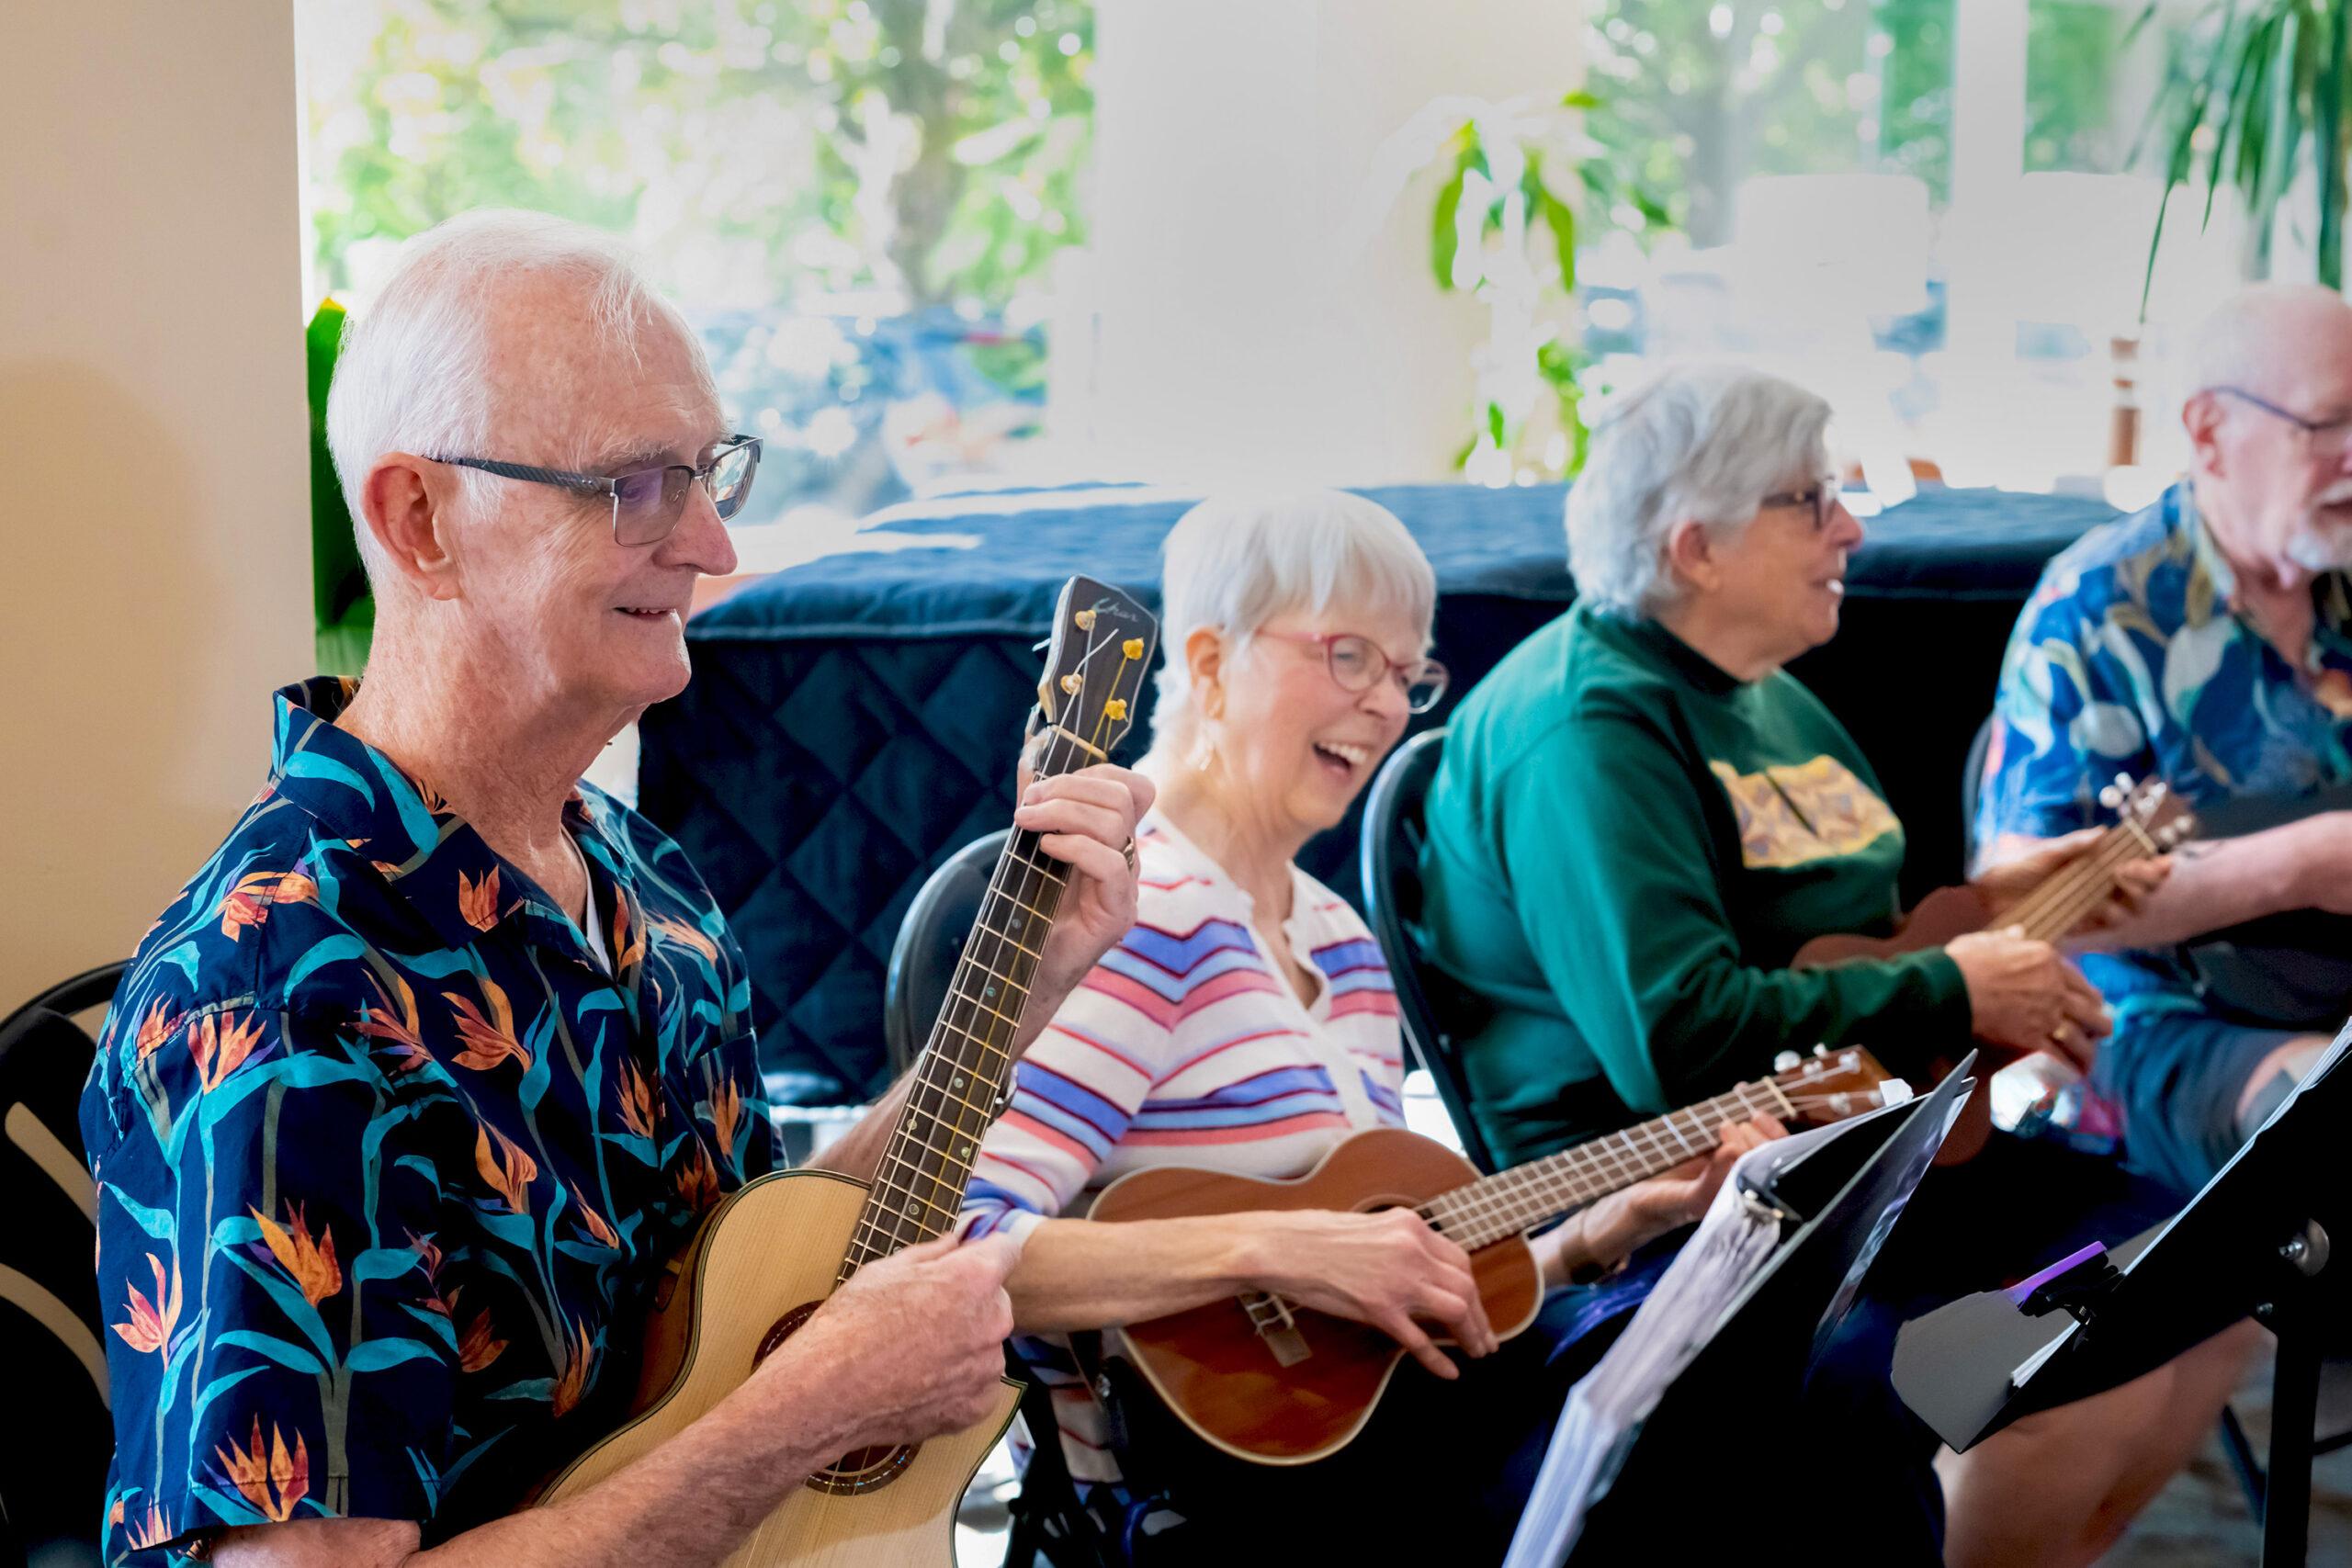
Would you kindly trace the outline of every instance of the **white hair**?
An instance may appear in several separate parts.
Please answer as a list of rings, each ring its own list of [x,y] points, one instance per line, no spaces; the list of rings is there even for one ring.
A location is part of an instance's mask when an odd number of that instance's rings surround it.
[[[2190,393],[2231,387],[2261,395],[2273,389],[2282,371],[2299,353],[2335,350],[2335,344],[2315,344],[2312,329],[2319,321],[2352,312],[2342,295],[2321,285],[2270,281],[2248,286],[2229,295],[2196,329],[2189,348]]]
[[[539,212],[485,209],[451,218],[409,241],[369,309],[346,321],[328,401],[326,434],[363,558],[374,576],[375,543],[365,521],[362,496],[368,472],[385,453],[502,457],[527,462],[551,457],[555,467],[584,468],[592,460],[594,442],[614,433],[582,430],[571,453],[525,456],[492,451],[499,422],[489,363],[492,319],[506,302],[505,285],[548,276],[576,282],[584,293],[588,316],[605,344],[635,357],[648,322],[668,326],[689,346],[700,389],[716,408],[718,391],[698,340],[681,313],[653,288],[624,245],[604,231]],[[483,474],[459,469],[470,497],[492,481]]]
[[[1594,433],[1586,466],[1572,486],[1566,511],[1569,562],[1577,594],[1600,608],[1627,616],[1647,616],[1673,603],[1683,592],[1666,567],[1666,547],[1673,528],[1695,519],[1726,539],[1753,521],[1760,501],[1801,469],[1826,470],[1829,406],[1822,398],[1780,378],[1735,367],[1701,365],[1669,368],[1607,410]]]
[[[1155,740],[1180,735],[1192,719],[1192,691],[1184,644],[1195,630],[1210,627],[1238,651],[1265,624],[1294,610],[1318,615],[1335,605],[1374,614],[1396,613],[1420,629],[1423,649],[1428,648],[1436,601],[1435,573],[1409,533],[1393,513],[1368,499],[1344,491],[1324,491],[1273,497],[1215,497],[1198,503],[1182,516],[1163,541],[1162,660],[1153,719]]]

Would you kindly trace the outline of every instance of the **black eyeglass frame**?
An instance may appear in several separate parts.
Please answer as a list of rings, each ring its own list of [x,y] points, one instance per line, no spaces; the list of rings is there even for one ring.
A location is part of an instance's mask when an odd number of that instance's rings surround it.
[[[1835,475],[1824,475],[1807,490],[1766,495],[1758,503],[1758,509],[1803,506],[1813,511],[1815,532],[1826,529],[1835,509],[1842,498],[1842,483]]]
[[[609,496],[615,542],[632,548],[650,545],[668,537],[683,516],[685,500],[693,484],[700,480],[711,496],[719,519],[726,522],[740,513],[757,471],[762,446],[761,437],[738,433],[729,435],[703,465],[663,465],[605,476],[469,457],[433,457],[429,460],[489,473],[494,476],[564,489],[584,496]],[[623,486],[654,473],[663,476],[660,510],[650,514],[667,517],[659,531],[633,538],[623,536],[621,518]],[[747,467],[730,494],[723,498],[709,485],[716,469],[740,453],[748,453]]]
[[[2307,439],[2315,443],[2324,440],[2335,444],[2341,450],[2352,449],[2352,414],[2325,421],[2313,421],[2234,386],[2222,385],[2204,389],[2215,395],[2231,397],[2293,426]]]

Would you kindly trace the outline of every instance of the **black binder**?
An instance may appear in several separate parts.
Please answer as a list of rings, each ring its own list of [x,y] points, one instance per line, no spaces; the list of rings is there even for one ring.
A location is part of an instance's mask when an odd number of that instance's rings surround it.
[[[1973,1085],[1973,1052],[1931,1092],[1859,1119],[1829,1140],[1772,1173],[1768,1188],[1744,1195],[1798,1223],[1725,1311],[1713,1337],[1668,1388],[1640,1428],[1618,1472],[1592,1504],[1568,1559],[1577,1565],[1653,1560],[1666,1521],[1688,1517],[1695,1488],[1703,1483],[1727,1503],[1726,1476],[1693,1477],[1675,1461],[1691,1451],[1693,1438],[1720,1438],[1727,1400],[1746,1408],[1783,1409],[1793,1406],[1824,1347],[1851,1306],[1868,1269],[1932,1161]],[[1736,1458],[1736,1445],[1720,1442],[1728,1461]]]

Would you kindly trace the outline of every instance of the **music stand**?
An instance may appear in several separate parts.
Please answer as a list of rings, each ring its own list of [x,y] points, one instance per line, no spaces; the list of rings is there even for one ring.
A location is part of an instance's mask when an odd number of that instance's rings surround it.
[[[2341,1166],[2342,1129],[2352,1115],[2352,1071],[2345,1067],[2352,1030],[2349,1023],[2300,1086],[2178,1215],[2109,1255],[2090,1247],[2013,1290],[1971,1295],[1905,1325],[1898,1335],[1893,1382],[1905,1402],[1954,1450],[1963,1450],[2022,1416],[2106,1391],[2148,1372],[2249,1314],[2271,1328],[2278,1342],[2273,1382],[2273,1435],[2263,1514],[2265,1568],[2304,1561],[2318,1383],[2329,1328],[2352,1306],[2352,1269],[2330,1268],[2331,1236],[2352,1237],[2352,1186]]]
[[[1772,1172],[1766,1190],[1747,1196],[1800,1223],[1727,1305],[1712,1337],[1659,1396],[1607,1488],[1589,1506],[1582,1529],[1570,1544],[1570,1562],[1630,1562],[1636,1548],[1654,1549],[1660,1519],[1689,1505],[1690,1477],[1679,1463],[1696,1442],[1718,1441],[1727,1392],[1736,1391],[1737,1404],[1765,1407],[1794,1403],[1819,1353],[1851,1305],[1864,1276],[1942,1143],[1973,1084],[1973,1052],[1931,1092],[1858,1119],[1824,1144]]]

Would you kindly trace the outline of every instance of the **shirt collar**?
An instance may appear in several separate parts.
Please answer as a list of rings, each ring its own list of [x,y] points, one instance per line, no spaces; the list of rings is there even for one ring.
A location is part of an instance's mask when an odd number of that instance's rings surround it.
[[[267,792],[313,818],[327,838],[343,840],[428,921],[447,947],[466,947],[505,923],[520,920],[525,942],[557,948],[600,973],[572,919],[530,877],[499,855],[426,784],[336,723],[358,688],[356,681],[317,676],[276,693],[272,775]],[[614,977],[630,998],[644,950],[642,907],[604,808],[576,788],[564,808],[565,820],[586,854],[595,918],[606,921]]]
[[[1617,628],[1628,643],[1704,693],[1714,695],[1727,694],[1746,684],[1651,617],[1617,616],[1595,608],[1588,611],[1595,622]]]

